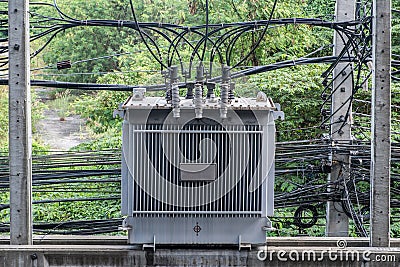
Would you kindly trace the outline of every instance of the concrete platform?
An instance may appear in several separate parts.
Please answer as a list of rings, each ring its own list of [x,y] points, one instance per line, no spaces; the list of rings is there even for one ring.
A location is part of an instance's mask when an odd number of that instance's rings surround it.
[[[45,267],[68,266],[88,266],[109,267],[132,266],[278,266],[381,266],[400,266],[400,240],[392,240],[393,248],[370,248],[366,246],[368,240],[364,238],[346,238],[338,240],[337,238],[314,238],[306,237],[284,238],[269,238],[267,246],[240,251],[236,248],[228,247],[191,248],[175,247],[159,247],[154,250],[143,250],[139,247],[126,245],[127,237],[113,237],[97,236],[93,237],[49,236],[42,237],[36,236],[34,246],[9,246],[7,237],[0,238],[0,266],[11,267],[41,266]]]
[[[298,237],[268,237],[266,245],[271,246],[294,247],[314,246],[315,247],[336,247],[338,240],[345,240],[349,247],[369,247],[369,238],[358,238],[348,237],[344,238],[330,237],[316,237],[300,236]],[[128,244],[128,236],[106,236],[102,235],[94,236],[79,236],[57,235],[34,235],[34,245],[108,245],[106,246],[115,245],[119,245],[123,246]],[[9,245],[9,236],[0,236],[0,245]],[[400,239],[391,239],[391,247],[400,247]]]

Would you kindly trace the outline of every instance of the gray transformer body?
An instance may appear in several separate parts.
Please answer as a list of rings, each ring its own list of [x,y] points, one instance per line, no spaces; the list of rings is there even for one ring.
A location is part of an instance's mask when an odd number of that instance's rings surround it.
[[[267,216],[273,216],[274,199],[275,118],[283,115],[276,107],[270,98],[260,101],[248,98],[237,98],[225,106],[226,118],[221,118],[221,102],[205,100],[201,108],[201,118],[196,118],[193,100],[180,98],[178,118],[173,116],[173,107],[162,97],[148,97],[140,99],[131,96],[123,105],[124,113],[122,152],[122,214],[127,216],[124,223],[129,235],[129,243],[155,247],[156,244],[165,245],[232,245],[237,243],[240,247],[265,243],[267,230],[271,228],[271,223]]]

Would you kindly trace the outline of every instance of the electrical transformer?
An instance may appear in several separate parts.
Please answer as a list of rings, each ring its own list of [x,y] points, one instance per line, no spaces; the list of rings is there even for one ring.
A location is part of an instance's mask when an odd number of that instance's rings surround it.
[[[127,216],[123,224],[128,231],[130,244],[137,244],[153,248],[157,245],[237,245],[241,248],[265,243],[266,233],[272,227],[268,216],[273,215],[274,203],[274,182],[275,118],[283,116],[271,99],[262,94],[255,98],[219,98],[212,94],[205,97],[196,90],[194,95],[184,98],[178,95],[172,96],[172,100],[164,97],[145,97],[144,90],[138,89],[122,106],[124,114],[122,145],[122,213]]]

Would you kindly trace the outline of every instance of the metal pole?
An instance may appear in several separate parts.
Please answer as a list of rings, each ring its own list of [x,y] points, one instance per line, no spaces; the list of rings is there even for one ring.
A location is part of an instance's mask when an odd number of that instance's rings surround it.
[[[10,243],[13,245],[28,245],[32,244],[32,214],[31,210],[32,178],[32,169],[31,164],[32,154],[31,150],[32,144],[31,121],[30,75],[29,29],[29,18],[28,16],[29,0],[14,0],[8,2],[9,29],[8,33],[9,39],[9,147],[10,181]]]
[[[391,78],[390,74],[391,68],[391,0],[373,0],[373,70],[372,107],[372,120],[371,169],[371,204],[370,213],[371,217],[370,228],[370,246],[377,247],[390,247],[390,168],[391,146],[390,142],[391,114]]]
[[[333,88],[331,112],[332,116],[331,121],[332,144],[336,146],[336,143],[351,142],[351,111],[349,115],[346,111],[351,110],[351,102],[347,100],[351,97],[353,88],[352,77],[352,65],[348,63],[339,63],[336,67],[333,73],[334,82],[333,83]],[[347,216],[343,211],[340,203],[334,202],[327,202],[327,217],[326,236],[335,236],[339,237],[348,236],[348,225],[349,221]],[[334,181],[341,178],[348,179],[350,174],[350,155],[342,155],[332,154],[332,171],[329,176],[329,181]],[[336,0],[336,21],[340,22],[353,20],[355,16],[355,0]],[[339,55],[344,48],[347,38],[343,38],[335,31],[334,40],[334,54]]]

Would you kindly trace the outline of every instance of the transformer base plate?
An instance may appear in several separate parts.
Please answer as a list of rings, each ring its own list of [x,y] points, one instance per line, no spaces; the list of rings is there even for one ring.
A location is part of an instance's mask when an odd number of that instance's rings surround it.
[[[266,231],[272,229],[271,222],[268,218],[252,217],[159,217],[127,217],[123,223],[131,228],[128,232],[128,240],[129,244],[139,244],[182,245],[186,244],[191,245],[201,244],[218,245],[237,245],[241,246],[241,244],[264,245],[266,241]]]

